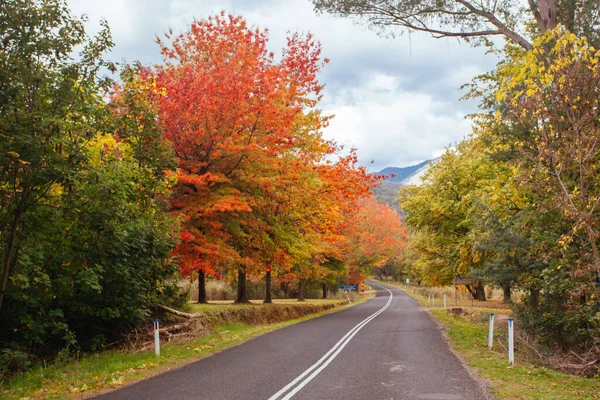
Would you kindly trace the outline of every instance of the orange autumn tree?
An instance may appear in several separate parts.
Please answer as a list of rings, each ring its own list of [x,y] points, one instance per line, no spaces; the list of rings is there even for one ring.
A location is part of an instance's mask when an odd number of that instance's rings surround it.
[[[320,189],[319,193],[321,212],[319,219],[321,227],[319,243],[320,250],[314,258],[318,261],[309,276],[321,282],[323,290],[323,297],[326,297],[327,290],[326,285],[340,275],[347,275],[350,271],[346,256],[349,250],[349,242],[346,237],[347,233],[347,226],[346,215],[352,213],[359,199],[370,196],[370,191],[383,177],[368,173],[366,167],[358,165],[357,149],[352,148],[346,156],[340,158],[335,162],[330,162],[319,165],[319,177],[324,184]]]
[[[260,190],[256,191],[256,196],[253,216],[262,222],[262,228],[249,244],[257,250],[252,276],[266,279],[265,303],[271,302],[271,281],[273,272],[277,275],[288,272],[293,264],[299,260],[310,257],[311,251],[307,244],[308,232],[303,222],[306,218],[306,209],[303,205],[303,199],[315,203],[315,198],[311,196],[319,184],[315,166],[323,161],[325,156],[333,152],[333,147],[322,138],[321,129],[328,122],[317,109],[308,113],[298,115],[294,126],[290,133],[290,145],[279,149],[278,157],[270,163],[254,166],[262,171],[257,180],[260,181]]]
[[[408,234],[398,215],[386,205],[379,202],[371,196],[357,200],[355,204],[355,210],[346,215],[346,236],[348,243],[347,261],[350,269],[351,279],[355,284],[363,280],[363,273],[369,273],[375,268],[381,267],[391,258],[399,254],[406,247]]]
[[[288,279],[298,280],[298,300],[303,301],[304,282],[308,279],[324,283],[346,272],[344,265],[344,255],[346,251],[346,242],[344,238],[344,214],[350,211],[354,203],[359,199],[369,194],[369,190],[376,184],[380,177],[368,174],[366,168],[358,165],[356,150],[352,149],[347,156],[340,156],[341,148],[330,142],[330,156],[337,155],[337,161],[325,160],[312,166],[316,174],[314,179],[308,181],[303,187],[299,188],[295,209],[299,217],[296,224],[303,232],[302,236],[304,244],[308,249],[305,257],[298,257],[293,260],[293,264],[287,274]]]
[[[339,155],[340,149],[335,144],[324,140],[320,131],[326,121],[317,111],[298,116],[298,121],[292,132],[294,146],[280,153],[276,163],[257,165],[252,167],[262,172],[255,178],[262,183],[254,200],[253,213],[243,216],[239,222],[247,218],[254,218],[253,225],[245,223],[246,227],[254,226],[253,234],[245,229],[240,251],[248,254],[254,251],[254,256],[248,259],[250,274],[255,278],[264,277],[266,281],[265,303],[271,301],[271,282],[273,271],[280,282],[298,281],[299,299],[302,299],[302,287],[306,279],[321,280],[343,271],[335,260],[343,261],[343,251],[340,246],[343,242],[341,223],[346,205],[367,194],[377,178],[369,175],[364,167],[358,167],[355,149],[343,157]],[[334,162],[326,160],[337,156],[338,160]],[[269,171],[269,166],[276,167]]]
[[[291,35],[279,61],[267,50],[268,32],[249,27],[243,18],[223,13],[206,19],[194,21],[188,31],[180,35],[167,34],[165,40],[159,40],[165,65],[156,67],[156,100],[159,106],[159,119],[167,138],[172,144],[178,160],[177,181],[171,203],[173,212],[181,217],[181,242],[176,249],[182,274],[199,271],[199,302],[206,302],[205,275],[216,275],[215,266],[220,263],[238,266],[238,282],[246,282],[246,269],[259,250],[248,246],[251,237],[265,227],[252,213],[258,207],[263,183],[259,175],[279,160],[279,155],[295,145],[292,128],[297,116],[316,106],[322,88],[316,80],[316,74],[324,63],[320,58],[320,46],[311,36]]]

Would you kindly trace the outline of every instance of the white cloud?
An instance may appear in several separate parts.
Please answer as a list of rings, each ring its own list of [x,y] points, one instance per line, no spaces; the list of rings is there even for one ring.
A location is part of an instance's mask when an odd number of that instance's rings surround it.
[[[376,75],[362,87],[354,88],[337,96],[324,104],[326,113],[336,114],[327,130],[327,136],[335,139],[344,146],[358,148],[360,160],[364,164],[374,163],[371,169],[375,171],[391,165],[408,165],[438,156],[443,149],[461,138],[470,131],[470,123],[459,114],[444,114],[438,111],[448,106],[427,94],[403,91],[395,78],[383,75]],[[353,104],[348,104],[347,98],[354,98]]]

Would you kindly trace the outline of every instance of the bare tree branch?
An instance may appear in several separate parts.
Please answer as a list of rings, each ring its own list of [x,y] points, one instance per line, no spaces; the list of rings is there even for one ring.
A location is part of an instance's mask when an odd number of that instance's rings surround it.
[[[467,0],[449,0],[445,2],[434,2],[425,0],[410,2],[401,2],[389,0],[312,0],[317,10],[324,11],[344,16],[353,16],[365,18],[372,25],[377,27],[396,26],[428,33],[437,38],[449,37],[470,38],[479,38],[492,35],[502,35],[527,50],[532,47],[531,43],[514,29],[515,21],[519,19],[516,6],[514,12],[515,18],[512,20],[507,8],[513,4],[499,6],[498,0],[488,3],[487,2]],[[556,0],[537,0],[549,4],[549,10]],[[548,22],[543,19],[543,15],[535,8],[542,22],[547,26]],[[510,20],[502,21],[498,15],[503,15]],[[532,3],[529,7],[534,7],[536,3]]]

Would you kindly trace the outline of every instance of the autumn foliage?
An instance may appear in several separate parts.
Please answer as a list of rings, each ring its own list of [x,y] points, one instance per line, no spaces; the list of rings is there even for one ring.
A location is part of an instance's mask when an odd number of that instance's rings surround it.
[[[258,277],[275,273],[284,281],[319,279],[330,274],[327,264],[343,258],[340,248],[342,242],[344,213],[361,198],[370,196],[369,191],[379,178],[368,174],[364,167],[358,167],[355,149],[343,156],[337,144],[323,140],[321,130],[329,120],[316,108],[321,96],[322,86],[315,76],[328,60],[322,59],[320,46],[311,35],[290,34],[280,57],[269,51],[267,32],[248,26],[242,17],[222,13],[204,20],[195,20],[188,31],[179,35],[169,34],[159,41],[165,64],[150,71],[160,124],[167,140],[172,143],[178,162],[171,204],[172,213],[181,221],[181,241],[175,250],[182,274],[187,276],[198,271],[201,292],[206,274],[220,278],[222,273],[238,274],[238,286],[243,285],[247,275]],[[247,301],[243,287],[238,287],[238,301]]]
[[[407,244],[408,232],[402,225],[401,221],[397,214],[386,205],[380,203],[372,198],[362,198],[357,201],[355,210],[349,214],[346,221],[345,234],[347,242],[347,260],[355,281],[362,281],[360,273],[369,272],[376,268],[381,268],[388,261],[401,253]]]

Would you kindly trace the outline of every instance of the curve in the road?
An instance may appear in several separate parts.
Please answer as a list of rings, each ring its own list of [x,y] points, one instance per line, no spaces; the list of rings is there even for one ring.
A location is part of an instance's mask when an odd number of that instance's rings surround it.
[[[285,393],[293,387],[295,388],[282,398],[282,400],[289,400],[299,391],[318,375],[318,374],[330,364],[360,330],[372,320],[385,311],[390,305],[393,299],[393,292],[383,286],[371,284],[372,285],[377,286],[389,292],[389,297],[387,303],[380,309],[365,319],[355,326],[334,345],[325,355],[286,386],[269,398],[269,400],[278,400]],[[305,379],[301,380],[317,367],[320,367]]]

